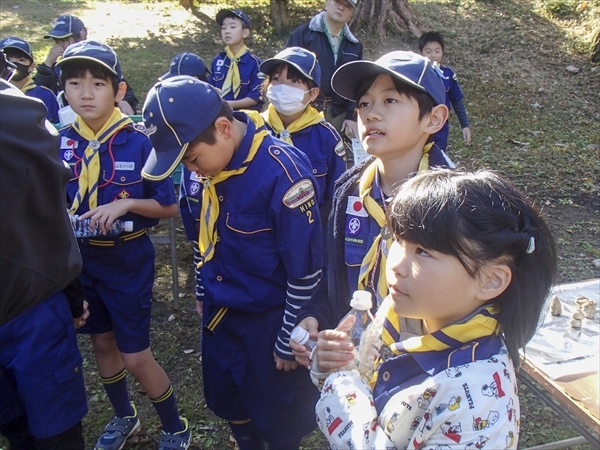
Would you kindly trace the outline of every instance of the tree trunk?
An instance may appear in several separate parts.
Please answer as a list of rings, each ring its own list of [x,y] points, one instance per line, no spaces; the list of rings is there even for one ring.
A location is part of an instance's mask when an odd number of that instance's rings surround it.
[[[270,14],[274,28],[279,31],[281,31],[286,28],[290,26],[290,19],[289,14],[287,8],[289,1],[287,0],[270,0]]]
[[[381,39],[386,39],[388,28],[394,32],[404,33],[409,32],[418,37],[429,28],[419,20],[412,11],[408,4],[408,0],[362,0],[358,2],[351,24],[353,29],[359,26],[372,30],[376,30]]]
[[[192,14],[204,22],[208,24],[213,22],[215,18],[212,18],[200,11],[196,5],[194,0],[179,0],[180,5],[187,9],[191,10]]]
[[[596,33],[593,43],[591,59],[594,62],[600,62],[600,28]]]

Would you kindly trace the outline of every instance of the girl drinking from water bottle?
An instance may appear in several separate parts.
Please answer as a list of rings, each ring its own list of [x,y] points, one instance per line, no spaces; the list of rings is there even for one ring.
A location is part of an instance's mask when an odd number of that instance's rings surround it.
[[[556,257],[554,243],[546,223],[515,187],[492,172],[466,173],[439,170],[422,173],[405,183],[395,196],[388,210],[388,227],[394,238],[387,260],[387,281],[390,292],[377,314],[385,317],[381,336],[383,341],[371,380],[363,380],[356,371],[340,371],[330,374],[325,380],[316,410],[319,427],[334,448],[465,449],[485,448],[498,449],[517,448],[520,421],[515,369],[519,364],[519,351],[534,334],[555,273]],[[326,330],[319,334],[313,370],[321,373],[339,366],[346,360],[341,349],[347,345],[345,332]],[[424,336],[402,336],[398,324],[398,316],[423,319]],[[337,341],[340,352],[331,351]]]

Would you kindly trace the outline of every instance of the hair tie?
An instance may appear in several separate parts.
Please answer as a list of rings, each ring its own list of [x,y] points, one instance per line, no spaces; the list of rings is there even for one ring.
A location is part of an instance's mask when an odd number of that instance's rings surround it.
[[[528,254],[533,253],[536,247],[534,235],[529,238],[528,248],[527,246],[526,253]]]

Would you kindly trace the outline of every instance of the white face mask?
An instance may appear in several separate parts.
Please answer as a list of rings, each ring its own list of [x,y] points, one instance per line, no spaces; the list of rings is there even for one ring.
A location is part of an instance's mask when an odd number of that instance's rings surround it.
[[[296,114],[306,108],[306,104],[303,104],[304,94],[311,91],[303,91],[302,89],[283,84],[279,84],[275,85],[269,85],[267,91],[267,97],[277,111],[282,114],[288,116]]]

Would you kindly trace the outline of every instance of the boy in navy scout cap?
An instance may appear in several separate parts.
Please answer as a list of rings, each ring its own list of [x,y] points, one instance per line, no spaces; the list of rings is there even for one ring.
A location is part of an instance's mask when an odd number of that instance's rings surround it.
[[[357,103],[359,137],[367,153],[372,156],[346,172],[337,182],[328,230],[328,260],[326,265],[329,281],[322,280],[315,294],[299,313],[298,321],[316,340],[319,329],[333,328],[348,311],[351,293],[356,290],[366,290],[374,294],[374,312],[389,293],[384,270],[391,237],[384,228],[388,201],[395,189],[416,173],[435,167],[448,167],[452,163],[438,147],[427,142],[430,136],[443,127],[448,115],[441,72],[426,58],[413,52],[393,51],[374,61],[356,61],[345,64],[335,72],[332,82],[333,89],[340,95]],[[326,342],[335,351],[351,349],[345,360],[319,361],[325,369],[340,368],[352,358],[352,344],[340,340]],[[309,355],[305,348],[292,343],[298,363],[309,365]],[[413,321],[402,322],[402,330],[421,335],[421,323]],[[327,330],[338,338],[345,333]]]
[[[240,10],[223,9],[219,11],[216,17],[216,22],[221,28],[221,35],[226,46],[225,50],[217,55],[212,62],[209,83],[219,89],[223,98],[228,101],[234,110],[247,109],[260,111],[262,107],[261,86],[261,81],[258,76],[261,60],[251,53],[244,41],[250,36],[250,21],[246,14]]]
[[[78,115],[73,125],[61,130],[61,154],[72,170],[72,178],[67,187],[67,196],[70,203],[70,214],[89,219],[105,233],[116,219],[133,221],[133,231],[116,236],[79,239],[83,263],[81,280],[90,311],[90,318],[80,332],[91,334],[99,375],[115,413],[96,443],[96,450],[114,450],[122,448],[125,440],[139,428],[140,423],[135,406],[129,400],[126,382],[126,371],[130,372],[144,388],[163,424],[158,449],[188,448],[191,438],[187,420],[179,417],[174,393],[167,375],[154,359],[150,348],[149,333],[152,291],[154,279],[154,249],[147,233],[147,227],[157,225],[160,218],[172,217],[177,211],[174,186],[171,180],[154,181],[142,179],[141,172],[153,146],[147,136],[133,127],[131,120],[115,106],[122,98],[126,89],[117,55],[110,47],[95,41],[82,41],[67,48],[59,64],[62,70],[61,78],[69,104]]]
[[[241,450],[264,449],[265,441],[271,449],[298,449],[301,438],[315,427],[313,411],[316,395],[305,370],[299,370],[289,347],[290,334],[300,305],[308,299],[321,274],[322,258],[322,239],[318,206],[318,189],[309,161],[303,153],[282,141],[273,138],[262,125],[257,126],[247,114],[234,111],[212,86],[189,77],[175,77],[156,84],[149,93],[143,110],[144,120],[155,148],[144,168],[144,177],[154,180],[165,179],[181,162],[199,178],[194,188],[202,191],[199,231],[202,283],[204,288],[202,345],[204,393],[208,406],[219,416],[227,420]]]
[[[271,133],[301,150],[307,155],[313,167],[313,172],[319,184],[320,192],[319,202],[322,220],[327,221],[334,190],[334,183],[345,170],[343,157],[345,149],[338,133],[311,104],[318,96],[320,92],[321,75],[320,66],[315,54],[300,47],[292,47],[284,50],[261,64],[260,71],[269,77],[265,82],[266,95],[270,103],[268,108],[262,115]]]
[[[47,118],[51,123],[55,124],[59,122],[58,113],[59,105],[55,95],[51,90],[45,87],[36,85],[31,76],[36,66],[34,62],[33,53],[30,44],[26,41],[17,37],[8,37],[0,40],[0,50],[4,52],[8,61],[12,62],[17,68],[15,73],[10,80],[10,82],[28,96],[42,100],[47,108]]]
[[[170,63],[169,71],[158,79],[160,80],[164,80],[171,77],[182,75],[186,75],[195,77],[202,81],[208,81],[208,76],[209,72],[202,58],[194,53],[184,52],[175,56]]]

